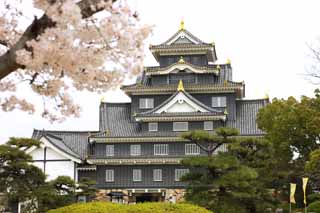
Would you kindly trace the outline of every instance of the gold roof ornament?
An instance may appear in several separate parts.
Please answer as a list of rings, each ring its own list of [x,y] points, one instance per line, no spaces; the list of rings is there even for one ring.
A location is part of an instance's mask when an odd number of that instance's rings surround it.
[[[226,80],[224,80],[224,86],[227,86],[228,85],[228,81]]]
[[[269,94],[267,93],[265,93],[264,99],[269,99]]]
[[[181,63],[185,63],[185,62],[182,56],[181,56],[178,62]]]
[[[226,108],[224,111],[224,115],[228,115],[228,112]]]
[[[180,30],[185,30],[185,27],[184,22],[185,21],[181,20],[180,25]]]
[[[230,66],[231,62],[230,58],[227,58],[226,64],[229,64]]]
[[[106,99],[102,96],[100,99],[100,102],[104,102],[105,100]]]
[[[184,91],[183,81],[180,79],[178,84],[177,91]]]
[[[217,65],[216,68],[219,72],[221,69],[220,65]]]

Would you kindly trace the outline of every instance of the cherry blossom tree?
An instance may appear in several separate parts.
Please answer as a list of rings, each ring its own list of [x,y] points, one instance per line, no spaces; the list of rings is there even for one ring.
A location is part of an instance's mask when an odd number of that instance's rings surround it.
[[[118,86],[125,78],[137,75],[142,67],[144,41],[149,35],[151,30],[150,26],[142,25],[136,12],[132,11],[126,1],[104,0],[29,0],[32,10],[23,8],[27,0],[0,0],[0,108],[4,111],[10,111],[16,108],[32,113],[40,109],[43,117],[53,121],[61,121],[68,116],[79,116],[80,108],[73,100],[71,94],[75,90],[81,91],[85,90],[99,93]],[[33,92],[41,96],[44,106],[40,108],[36,107],[25,98],[21,98],[16,90],[19,84],[24,84],[30,86]]]

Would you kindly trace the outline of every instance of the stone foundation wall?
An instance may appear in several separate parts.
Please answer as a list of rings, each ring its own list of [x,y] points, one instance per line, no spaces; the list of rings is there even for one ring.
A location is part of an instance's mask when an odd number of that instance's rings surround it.
[[[129,193],[128,189],[102,189],[97,191],[96,196],[93,200],[96,201],[104,201],[111,202],[111,200],[110,196],[106,195],[109,194],[111,192],[121,192],[124,194],[122,202],[127,204],[128,203],[135,203],[135,193]],[[161,189],[161,191],[164,191],[165,196],[160,199],[161,200],[165,202],[171,202],[173,203],[180,202],[184,201],[184,197],[186,192],[185,189]]]

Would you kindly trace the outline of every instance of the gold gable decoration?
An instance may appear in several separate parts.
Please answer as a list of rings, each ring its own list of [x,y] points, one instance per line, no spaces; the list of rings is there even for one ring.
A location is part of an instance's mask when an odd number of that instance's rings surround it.
[[[178,84],[177,91],[184,91],[183,81],[180,79]]]
[[[231,63],[231,62],[230,58],[227,58],[226,64],[230,65]]]
[[[185,63],[185,62],[182,56],[181,56],[178,62],[179,63],[183,63],[181,64]]]
[[[182,19],[180,23],[180,28],[178,29],[182,30],[186,30],[185,29],[184,21]]]

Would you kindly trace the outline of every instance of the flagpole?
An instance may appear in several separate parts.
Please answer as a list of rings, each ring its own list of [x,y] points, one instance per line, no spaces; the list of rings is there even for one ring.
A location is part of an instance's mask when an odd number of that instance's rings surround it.
[[[289,212],[291,213],[292,212],[291,207],[291,201],[289,207]]]

